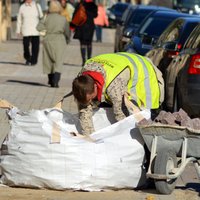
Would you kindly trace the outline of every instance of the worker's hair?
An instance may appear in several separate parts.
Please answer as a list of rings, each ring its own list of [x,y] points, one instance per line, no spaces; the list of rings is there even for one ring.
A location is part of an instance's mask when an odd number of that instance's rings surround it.
[[[82,75],[78,77],[73,80],[72,87],[72,91],[75,98],[78,102],[79,104],[86,105],[88,103],[86,97],[87,99],[87,94],[90,94],[94,92],[94,83],[95,83],[93,78],[88,75]]]

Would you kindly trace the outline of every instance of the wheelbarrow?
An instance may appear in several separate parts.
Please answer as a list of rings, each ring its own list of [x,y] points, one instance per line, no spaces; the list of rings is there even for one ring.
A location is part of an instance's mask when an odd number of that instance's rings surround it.
[[[154,179],[156,189],[159,193],[164,194],[170,194],[174,189],[176,185],[177,178],[182,174],[185,168],[189,163],[193,163],[197,172],[199,179],[200,177],[200,130],[196,130],[185,127],[177,126],[173,126],[156,123],[151,125],[137,125],[145,142],[150,152],[150,161],[147,173],[147,177]]]

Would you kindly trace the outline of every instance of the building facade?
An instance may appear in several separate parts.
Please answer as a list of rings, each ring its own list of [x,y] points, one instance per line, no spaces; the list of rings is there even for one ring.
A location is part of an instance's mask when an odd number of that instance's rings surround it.
[[[11,0],[0,0],[0,41],[4,41],[8,39],[9,37],[10,39],[11,29]]]

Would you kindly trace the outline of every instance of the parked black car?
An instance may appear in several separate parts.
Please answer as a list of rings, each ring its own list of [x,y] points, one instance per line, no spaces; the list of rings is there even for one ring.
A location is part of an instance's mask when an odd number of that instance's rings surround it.
[[[172,8],[184,13],[192,14],[196,15],[200,15],[200,0],[151,0],[150,3],[152,5],[156,5]]]
[[[182,17],[174,20],[165,30],[160,36],[157,42],[153,48],[153,49],[146,53],[145,56],[149,57],[154,64],[155,65],[161,70],[164,75],[165,71],[165,70],[173,58],[174,56],[178,55],[187,39],[190,34],[193,30],[200,22],[200,17]]]
[[[200,59],[200,23],[192,32],[188,38],[182,50],[179,55],[174,58],[169,65],[166,71],[165,86],[166,84],[165,100],[165,104],[166,108],[170,111],[176,111],[182,108],[187,112],[189,116],[194,117],[200,117]]]
[[[141,55],[145,55],[149,50],[151,50],[156,43],[159,37],[164,31],[169,24],[175,19],[181,17],[189,17],[193,15],[191,15],[177,12],[163,11],[156,11],[148,16],[142,23],[136,32],[132,37],[130,41],[125,47],[125,51],[130,52],[134,52]]]
[[[117,27],[116,26],[116,24],[120,23],[121,19],[123,14],[130,4],[129,3],[125,3],[119,2],[115,4],[111,7],[107,9],[107,15],[109,22],[109,26],[113,28]]]
[[[185,13],[194,14],[199,15],[200,13],[200,0],[173,0],[173,8]]]
[[[140,25],[147,15],[153,12],[160,10],[166,10],[175,11],[175,10],[164,7],[158,6],[137,5],[136,5],[130,5],[126,10],[122,16],[121,21],[117,24],[116,28],[115,35],[114,52],[122,51],[123,50],[125,45],[130,38],[134,33]]]

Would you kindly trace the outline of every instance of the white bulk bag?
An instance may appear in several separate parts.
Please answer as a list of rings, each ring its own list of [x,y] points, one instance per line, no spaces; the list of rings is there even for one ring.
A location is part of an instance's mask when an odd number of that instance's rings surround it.
[[[90,135],[90,137],[80,137],[74,136],[69,132],[77,132],[81,129],[77,116],[56,108],[40,110],[34,110],[26,112],[22,112],[14,108],[9,110],[11,130],[7,138],[4,143],[8,150],[2,152],[0,165],[2,170],[1,182],[6,185],[36,188],[47,188],[61,190],[69,189],[78,190],[96,191],[106,189],[134,188],[145,183],[145,176],[143,166],[144,157],[143,140],[140,134],[134,129],[136,118],[132,115],[119,122],[112,124],[113,118],[108,109],[100,109],[94,113],[93,121],[97,131]],[[139,113],[149,120],[150,114],[149,110],[144,110]]]

